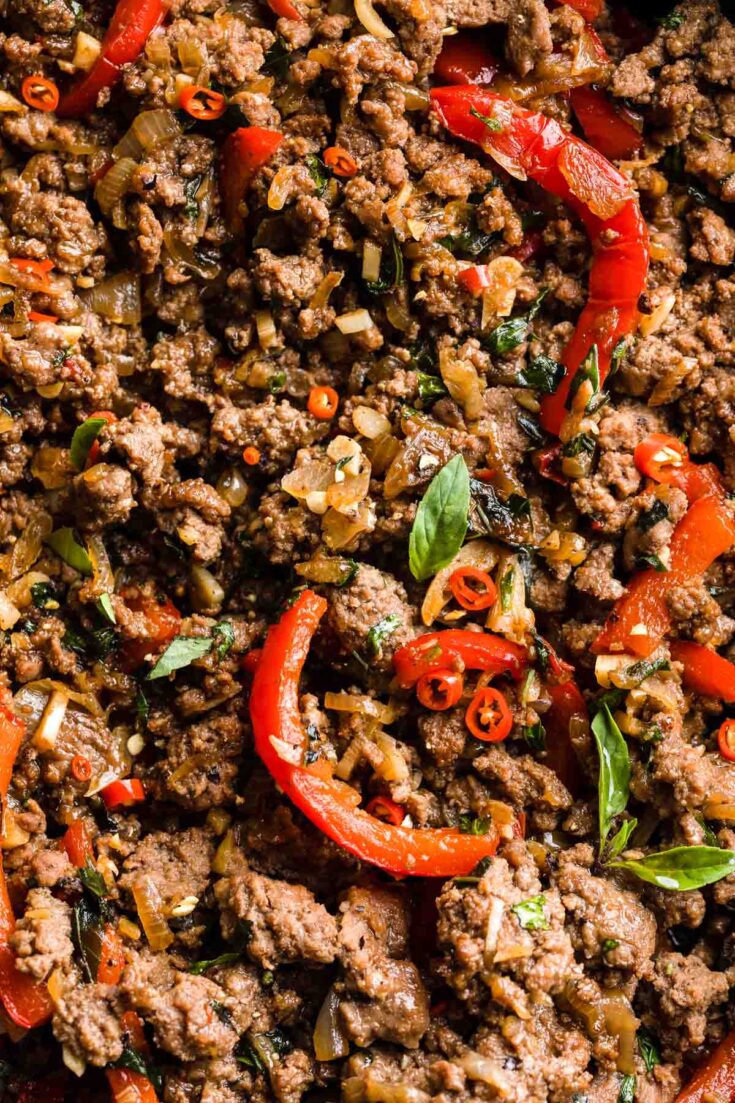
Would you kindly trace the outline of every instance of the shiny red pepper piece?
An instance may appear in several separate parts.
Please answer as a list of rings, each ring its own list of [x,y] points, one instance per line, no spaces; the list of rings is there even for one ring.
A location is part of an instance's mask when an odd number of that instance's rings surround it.
[[[715,1100],[735,1100],[735,1031],[732,1031],[713,1051],[709,1057],[695,1074],[689,1083],[676,1098],[675,1103],[708,1103]]]
[[[706,495],[724,495],[724,490],[721,475],[715,464],[709,463],[698,464],[691,461],[686,447],[682,441],[669,435],[656,433],[651,435],[638,444],[634,452],[634,462],[639,471],[659,483],[676,486],[685,493],[690,503]]]
[[[581,126],[587,141],[604,156],[613,160],[631,158],[642,146],[642,135],[632,123],[633,116],[623,108],[619,108],[605,92],[592,86],[581,86],[570,90],[570,99],[573,110]]]
[[[232,232],[240,232],[243,227],[243,220],[239,208],[256,174],[270,159],[283,141],[283,134],[274,131],[255,126],[238,128],[227,137],[223,145],[220,161],[219,178],[225,221]]]
[[[718,557],[735,543],[735,520],[730,506],[721,497],[707,496],[694,502],[675,529],[670,544],[669,568],[664,574],[651,569],[636,574],[615,606],[604,627],[592,645],[592,653],[626,652],[646,657],[658,646],[670,628],[670,616],[666,602],[666,593],[682,583],[701,576]]]
[[[591,22],[599,17],[602,11],[603,4],[601,0],[560,0],[563,4],[572,8],[581,14],[586,21]]]
[[[442,668],[479,670],[496,674],[508,674],[516,680],[520,679],[528,663],[527,653],[523,647],[487,632],[476,632],[458,629],[449,629],[443,631],[424,634],[399,649],[394,656],[394,666],[398,683],[403,688],[410,688],[424,675]]]
[[[735,665],[709,648],[690,641],[676,640],[670,644],[671,658],[683,665],[682,680],[684,685],[701,695],[716,697],[730,703],[735,702]]]
[[[543,722],[546,733],[546,745],[543,763],[555,772],[565,786],[573,796],[579,796],[583,786],[583,777],[570,734],[570,725],[575,718],[586,719],[588,714],[586,705],[581,692],[573,679],[559,684],[547,684],[546,688],[551,698],[551,707],[543,717]]]
[[[115,86],[122,74],[122,66],[135,61],[144,49],[148,37],[164,18],[168,7],[166,0],[118,0],[112,20],[102,41],[101,53],[89,72],[76,81],[62,98],[57,109],[59,117],[75,117],[85,114],[94,108],[99,94],[103,89]]]
[[[256,751],[281,789],[315,825],[338,844],[365,861],[396,875],[414,875],[446,878],[469,872],[484,857],[494,854],[499,840],[494,830],[483,836],[464,835],[452,829],[415,829],[382,822],[356,806],[359,796],[355,790],[339,781],[317,777],[301,764],[305,739],[299,707],[299,688],[301,672],[314,634],[327,607],[326,600],[306,589],[269,631],[263,650],[263,658],[255,673],[250,701],[250,709]]]
[[[491,84],[499,68],[498,58],[489,50],[476,29],[444,37],[441,50],[434,66],[434,78],[448,84]]]
[[[279,17],[294,20],[302,20],[305,18],[289,0],[267,0],[269,8]]]
[[[612,353],[619,339],[633,330],[638,316],[637,303],[645,284],[649,260],[648,229],[626,178],[596,150],[567,132],[557,121],[520,107],[489,89],[467,85],[434,89],[431,94],[433,106],[441,121],[453,135],[479,145],[522,179],[529,178],[567,203],[582,221],[593,245],[594,258],[589,278],[589,298],[562,358],[567,373],[555,393],[542,399],[541,422],[546,431],[558,434],[565,416],[571,381],[593,345],[597,345],[600,386],[609,372]]]
[[[106,1075],[111,1091],[113,1103],[158,1103],[158,1098],[154,1088],[150,1081],[141,1073],[130,1069],[106,1069]]]

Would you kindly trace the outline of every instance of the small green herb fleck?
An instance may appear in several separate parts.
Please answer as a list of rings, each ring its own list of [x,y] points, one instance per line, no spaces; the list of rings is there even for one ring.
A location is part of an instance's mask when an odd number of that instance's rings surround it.
[[[212,638],[216,656],[220,661],[228,654],[235,642],[235,634],[231,622],[224,620],[217,624],[212,631]]]
[[[306,165],[309,172],[315,185],[315,193],[317,197],[321,197],[325,191],[329,178],[326,168],[321,159],[314,155],[308,155],[306,158]]]
[[[658,1042],[654,1036],[642,1026],[637,1033],[638,1048],[645,1065],[648,1074],[652,1073],[655,1066],[661,1064],[661,1059]]]
[[[507,612],[511,609],[515,574],[515,570],[512,566],[502,577],[499,584],[499,589],[501,601],[501,608],[503,612]]]
[[[448,394],[447,388],[443,382],[439,377],[419,371],[417,374],[419,395],[424,403],[430,403]]]
[[[544,751],[546,744],[546,732],[543,724],[539,718],[534,724],[524,726],[522,730],[524,738],[532,750],[539,752]]]
[[[475,817],[468,813],[459,815],[458,825],[461,832],[465,834],[480,835],[486,835],[492,825],[492,820],[484,817]]]
[[[503,130],[503,126],[499,121],[481,113],[473,107],[470,110],[470,114],[481,121],[490,131],[499,132]]]
[[[613,951],[620,945],[619,940],[610,938],[602,940],[601,947],[602,953],[608,953]]]
[[[659,499],[654,499],[650,507],[641,513],[637,522],[637,526],[641,531],[645,532],[651,529],[662,520],[668,518],[668,509],[664,502]]]
[[[659,573],[667,573],[668,569],[659,556],[653,552],[648,554],[642,554],[636,557],[635,562],[636,569],[643,570],[650,567]]]
[[[97,601],[97,610],[112,624],[116,624],[116,617],[110,594],[104,592]]]
[[[618,1099],[618,1103],[634,1103],[636,1090],[636,1077],[630,1074],[622,1075]]]
[[[369,654],[376,657],[382,653],[382,648],[384,641],[390,637],[400,626],[402,622],[400,618],[397,614],[390,614],[383,618],[370,628],[366,638],[366,647]]]
[[[47,541],[52,550],[66,563],[83,574],[90,576],[93,572],[93,566],[87,551],[77,538],[73,530],[68,527],[63,527],[52,532]]]
[[[525,930],[545,930],[549,928],[549,921],[544,911],[546,899],[545,895],[541,894],[523,901],[511,906],[511,910],[516,916],[521,927]]]
[[[189,973],[196,975],[201,975],[213,967],[230,965],[240,961],[242,956],[240,952],[225,952],[217,957],[210,959],[206,959],[195,962],[189,967]]]

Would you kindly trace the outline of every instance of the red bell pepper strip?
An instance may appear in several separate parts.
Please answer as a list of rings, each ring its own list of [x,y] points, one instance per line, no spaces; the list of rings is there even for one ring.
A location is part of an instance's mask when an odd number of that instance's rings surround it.
[[[279,17],[294,20],[302,20],[305,18],[298,9],[288,0],[267,0],[268,7]]]
[[[14,955],[8,943],[9,938],[15,927],[15,920],[0,859],[0,1000],[8,1017],[18,1026],[28,1029],[47,1021],[52,1011],[52,1005],[46,986],[16,969]],[[10,695],[6,693],[0,701],[0,803],[4,805],[12,775],[13,766],[25,731],[22,721],[14,715],[10,706]]]
[[[491,286],[492,282],[492,278],[490,274],[489,266],[485,264],[481,264],[460,270],[457,274],[457,281],[462,287],[475,297],[479,296],[484,290]]]
[[[240,232],[244,226],[239,207],[257,172],[268,162],[283,140],[282,133],[255,126],[239,128],[229,135],[223,145],[219,169],[219,182],[225,220],[231,232]]]
[[[651,435],[637,445],[634,454],[634,463],[640,472],[659,483],[676,486],[685,493],[690,503],[708,495],[724,495],[724,489],[719,469],[713,463],[695,464],[689,457],[688,450],[682,441],[669,435],[656,433]]]
[[[489,633],[457,629],[451,629],[419,636],[396,651],[393,660],[397,681],[402,688],[410,688],[424,675],[441,668],[478,670],[499,674],[509,674],[516,680],[520,679],[528,663],[527,653],[523,647]]]
[[[682,680],[684,685],[701,695],[716,697],[730,703],[735,702],[735,665],[709,648],[690,641],[678,640],[670,643],[671,658],[683,665]]]
[[[651,569],[636,574],[615,606],[604,627],[592,645],[592,653],[627,652],[646,657],[660,644],[670,628],[670,617],[666,603],[666,594],[678,585],[701,576],[718,557],[735,543],[735,520],[731,509],[722,497],[710,496],[696,500],[675,528],[670,544],[669,570],[664,574]]]
[[[299,686],[301,673],[313,635],[327,607],[326,600],[306,589],[269,631],[263,650],[263,658],[255,673],[250,701],[250,710],[256,750],[275,781],[294,804],[322,831],[341,846],[363,860],[396,875],[415,875],[447,878],[468,872],[484,857],[494,854],[498,841],[497,831],[483,836],[464,835],[452,829],[413,829],[383,822],[354,806],[358,796],[355,790],[335,780],[318,777],[300,764],[305,741],[299,706]]]
[[[121,595],[129,609],[134,612],[143,614],[146,621],[147,634],[141,638],[131,639],[125,642],[121,650],[125,666],[133,669],[143,663],[147,655],[158,650],[171,641],[180,629],[181,614],[167,597],[152,596],[134,587],[121,590]]]
[[[546,733],[546,744],[543,764],[553,770],[573,796],[579,796],[583,786],[583,776],[570,735],[571,721],[577,717],[586,718],[588,714],[586,704],[577,684],[572,680],[557,684],[547,684],[546,688],[551,698],[551,707],[543,717],[543,722]]]
[[[113,1103],[158,1103],[158,1098],[151,1082],[141,1073],[130,1069],[106,1069],[106,1075],[111,1091]]]
[[[125,967],[126,961],[125,953],[122,941],[114,926],[109,924],[104,927],[101,941],[100,958],[96,979],[98,983],[115,985],[119,982]]]
[[[735,1031],[732,1031],[714,1050],[686,1087],[677,1096],[675,1103],[710,1103],[715,1100],[732,1101],[735,1097]]]
[[[63,836],[62,845],[71,863],[78,868],[83,868],[94,861],[94,853],[91,840],[84,821],[78,820],[71,824]]]
[[[442,47],[434,67],[434,78],[448,84],[475,84],[484,85],[491,84],[499,68],[499,62],[496,56],[489,50],[476,30],[446,36],[443,40]]]
[[[633,113],[625,113],[625,108],[619,108],[603,90],[590,86],[580,86],[571,90],[570,99],[573,110],[581,126],[587,141],[607,158],[614,160],[630,158],[642,147],[642,136],[633,124]]]
[[[118,807],[128,807],[145,800],[145,793],[142,783],[136,778],[114,780],[100,791],[100,795],[107,809],[112,810]]]
[[[602,11],[603,4],[601,0],[561,0],[561,3],[570,7],[581,14],[587,22],[591,22],[599,17]]]
[[[59,117],[77,117],[93,109],[100,91],[115,85],[122,75],[122,66],[135,61],[141,53],[151,32],[163,21],[168,5],[167,0],[118,0],[112,20],[102,41],[100,55],[88,73],[75,82],[62,98],[57,110]]]
[[[431,96],[436,114],[453,135],[479,145],[520,179],[529,177],[542,187],[565,201],[583,222],[592,243],[594,258],[590,273],[588,301],[562,357],[566,373],[555,393],[542,399],[541,422],[546,431],[558,434],[565,416],[571,381],[593,345],[597,346],[600,387],[609,372],[612,353],[618,341],[632,330],[638,317],[637,302],[645,284],[649,260],[648,231],[639,206],[625,177],[595,149],[569,133],[555,120],[515,105],[512,101],[485,88],[469,85],[433,89]]]

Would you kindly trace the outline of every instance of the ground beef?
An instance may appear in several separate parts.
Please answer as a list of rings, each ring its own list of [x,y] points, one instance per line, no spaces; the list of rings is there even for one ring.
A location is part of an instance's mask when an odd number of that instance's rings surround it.
[[[47,888],[32,888],[28,894],[23,915],[18,921],[9,942],[16,956],[16,965],[20,972],[29,974],[39,980],[46,980],[55,968],[63,968],[70,965],[74,950],[71,938],[71,922],[69,906],[62,900],[55,899]]]
[[[413,611],[406,601],[405,591],[400,583],[390,575],[367,565],[361,565],[354,579],[347,586],[332,592],[327,622],[336,635],[340,650],[346,653],[359,652],[376,670],[388,672],[394,652],[413,637]]]
[[[119,884],[121,888],[131,891],[139,877],[149,877],[155,885],[165,905],[170,906],[188,897],[198,897],[203,894],[209,881],[211,860],[214,850],[211,837],[197,827],[172,836],[164,832],[154,832],[145,837],[125,861]]]
[[[103,1067],[118,1060],[123,1052],[123,1030],[120,1020],[122,1008],[119,992],[115,986],[96,983],[80,985],[72,973],[68,978],[61,997],[56,1005],[52,1021],[54,1035],[61,1044],[69,1049],[72,1055],[95,1066]]]
[[[710,1007],[724,1002],[727,998],[729,987],[725,974],[711,970],[700,958],[693,954],[686,957],[678,953],[662,953],[657,956],[652,983],[658,998],[657,1006],[666,1023],[684,1028],[690,1046],[701,1045],[706,1033],[707,1012]]]

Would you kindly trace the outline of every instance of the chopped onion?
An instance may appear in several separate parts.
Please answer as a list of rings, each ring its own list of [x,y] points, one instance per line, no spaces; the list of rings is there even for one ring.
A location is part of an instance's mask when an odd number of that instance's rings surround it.
[[[361,501],[357,507],[353,516],[348,517],[336,510],[330,509],[325,513],[322,523],[322,533],[325,545],[332,550],[341,550],[350,548],[362,533],[373,531],[377,520],[374,506],[366,501]]]
[[[511,1094],[510,1082],[498,1063],[476,1051],[471,1050],[454,1059],[454,1063],[460,1066],[465,1072],[469,1079],[479,1081],[489,1085],[502,1098],[508,1098]]]
[[[451,599],[451,591],[449,587],[449,579],[453,572],[459,568],[470,566],[487,571],[492,571],[497,563],[502,550],[496,545],[483,539],[477,539],[465,544],[450,563],[435,575],[426,593],[421,610],[422,622],[430,627]]]
[[[101,42],[96,38],[81,30],[77,35],[75,43],[75,51],[72,59],[72,63],[75,68],[87,71],[91,68],[99,56],[101,51]]]
[[[399,782],[406,781],[409,776],[408,764],[400,752],[399,745],[395,739],[386,732],[380,731],[375,735],[375,742],[383,755],[383,760],[376,768],[376,773],[384,780],[390,782]]]
[[[231,507],[238,508],[244,504],[248,493],[248,483],[239,467],[232,467],[224,472],[220,477],[216,485],[217,492]]]
[[[498,589],[498,596],[489,613],[486,624],[489,629],[505,636],[516,643],[524,644],[528,633],[533,629],[535,622],[534,612],[526,605],[526,592],[525,581],[519,560],[515,555],[502,554],[496,573],[495,582]],[[509,596],[504,598],[505,590],[509,590]]]
[[[387,41],[394,37],[393,33],[376,12],[371,0],[355,0],[354,5],[355,13],[362,24],[369,33],[375,37]]]
[[[216,611],[220,609],[224,601],[225,591],[213,574],[206,568],[198,564],[193,564],[190,570],[190,585],[194,607],[199,612],[205,612],[211,610]]]
[[[139,159],[144,152],[150,152],[166,142],[173,140],[181,135],[181,128],[173,112],[166,108],[144,111],[139,114],[119,143],[113,148],[113,156],[117,161],[121,158],[130,158]]]
[[[324,700],[325,709],[362,715],[376,720],[382,725],[388,725],[394,722],[398,715],[398,711],[391,705],[386,705],[368,696],[343,692],[326,692]]]
[[[343,272],[333,271],[328,273],[322,280],[308,304],[309,309],[315,310],[320,309],[326,306],[331,295],[332,290],[341,284],[344,274]]]
[[[233,831],[228,830],[219,845],[212,861],[212,868],[213,872],[223,875],[227,874],[231,860],[237,852]]]
[[[114,592],[115,584],[115,577],[105,547],[99,535],[93,534],[86,539],[87,551],[92,565],[94,586],[97,591],[110,594]]]
[[[295,570],[298,575],[310,581],[338,585],[346,583],[354,571],[354,566],[349,560],[336,557],[329,557],[318,551],[309,560],[295,565]]]
[[[663,299],[650,315],[641,314],[639,325],[639,332],[645,337],[649,336],[658,331],[663,325],[671,313],[676,303],[676,295],[672,292],[663,297]]]
[[[391,433],[391,422],[385,415],[367,406],[356,406],[352,412],[352,418],[353,424],[358,433],[367,438],[373,440],[383,435]]]
[[[404,96],[406,110],[412,111],[417,110],[428,110],[430,101],[428,92],[413,85],[407,85],[398,83],[393,86],[400,90]]]
[[[11,629],[20,618],[21,614],[20,611],[10,599],[5,590],[0,590],[0,629],[6,631]]]
[[[370,463],[366,461],[358,476],[348,475],[342,481],[332,483],[326,490],[326,501],[328,506],[349,517],[353,516],[356,506],[366,498],[369,490],[371,473]],[[337,472],[338,475],[344,472]]]
[[[338,1017],[339,1003],[339,997],[335,990],[333,985],[327,994],[317,1017],[313,1034],[313,1045],[316,1058],[320,1061],[331,1061],[347,1056],[350,1049],[348,1040],[340,1025]]]
[[[69,449],[50,446],[42,444],[34,454],[31,464],[31,472],[43,485],[46,490],[58,489],[65,485],[72,479],[74,472],[70,462]]]
[[[271,311],[267,310],[257,310],[254,314],[255,321],[258,339],[260,346],[263,350],[267,350],[275,345],[277,341],[277,336],[275,323]]]
[[[158,889],[151,877],[143,875],[134,882],[132,892],[141,925],[152,950],[159,951],[167,949],[174,940],[174,936],[169,927],[165,917],[162,900]]]
[[[87,1061],[82,1057],[75,1053],[66,1045],[62,1045],[62,1061],[65,1067],[80,1079],[83,1076],[87,1067]],[[132,1102],[124,1098],[124,1093],[116,1092],[116,1103],[130,1103]],[[135,1093],[136,1099],[140,1098],[136,1088]]]
[[[269,209],[278,211],[282,210],[294,193],[293,184],[294,178],[301,175],[301,167],[297,165],[284,165],[277,170],[270,184],[267,196],[267,205]]]
[[[0,575],[7,580],[13,580],[25,573],[30,569],[39,557],[44,542],[52,531],[52,521],[50,515],[42,511],[37,511],[27,519],[25,527],[16,541],[8,551],[0,556]]]
[[[150,62],[156,69],[167,70],[171,68],[171,54],[166,35],[164,31],[159,28],[151,33],[147,40],[145,47],[145,53]]]
[[[335,323],[338,329],[342,334],[347,335],[363,332],[373,327],[374,323],[370,314],[365,308],[361,308],[341,315],[335,319]]]
[[[115,206],[128,190],[134,174],[138,167],[135,160],[129,157],[123,157],[114,164],[96,184],[94,192],[94,197],[104,214],[110,217]]]
[[[439,367],[442,378],[452,398],[460,404],[468,421],[476,423],[484,409],[483,395],[484,384],[471,361],[460,359],[454,348],[442,348],[439,354]]]
[[[490,899],[483,952],[483,958],[486,964],[490,965],[493,963],[498,942],[498,938],[505,910],[505,904],[500,898],[490,895]]]
[[[172,229],[166,228],[163,232],[163,240],[170,258],[176,263],[193,272],[201,278],[207,280],[213,280],[220,272],[219,265],[212,260],[201,259],[188,244],[183,241]]]
[[[368,239],[363,243],[362,266],[362,279],[368,282],[374,282],[378,280],[380,276],[380,272],[382,253],[382,247],[373,241]]]
[[[6,806],[2,819],[2,830],[0,834],[0,847],[4,850],[13,849],[26,844],[30,838],[30,833],[18,826],[16,818],[12,808]]]
[[[198,79],[202,71],[208,67],[208,60],[207,53],[196,36],[182,38],[177,45],[177,51],[180,64],[183,71],[190,76]],[[206,83],[205,79],[199,79],[199,83]]]
[[[54,690],[49,697],[39,724],[33,736],[33,743],[40,750],[51,750],[55,745],[57,738],[65,717],[69,702],[69,696],[64,692]]]
[[[705,818],[727,822],[735,821],[735,803],[720,797],[714,797],[707,801],[703,808],[703,813]]]
[[[28,109],[21,101],[4,90],[0,90],[0,113],[25,113]]]
[[[300,500],[304,500],[308,494],[318,491],[326,491],[333,479],[333,466],[323,461],[311,461],[301,465],[285,475],[281,481],[281,488],[287,493]]]
[[[140,275],[126,270],[113,276],[84,293],[83,297],[87,306],[113,323],[123,325],[134,325],[139,323],[141,319]]]
[[[483,329],[486,325],[485,312],[500,317],[506,317],[511,313],[515,300],[517,286],[523,275],[523,266],[517,259],[507,256],[501,256],[493,259],[487,266],[487,277],[490,285],[483,291]]]

